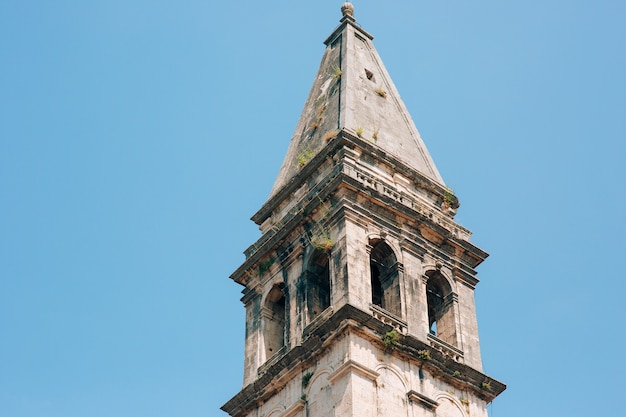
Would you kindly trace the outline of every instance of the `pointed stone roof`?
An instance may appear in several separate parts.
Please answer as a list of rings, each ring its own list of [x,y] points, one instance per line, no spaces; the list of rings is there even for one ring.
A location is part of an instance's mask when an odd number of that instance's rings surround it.
[[[401,98],[372,42],[373,37],[357,24],[353,16],[354,7],[347,1],[342,7],[343,16],[338,27],[325,41],[326,49],[319,69],[301,115],[285,158],[271,192],[272,197],[295,176],[303,166],[319,152],[328,142],[342,130],[368,141],[383,152],[395,158],[444,187],[444,183]]]

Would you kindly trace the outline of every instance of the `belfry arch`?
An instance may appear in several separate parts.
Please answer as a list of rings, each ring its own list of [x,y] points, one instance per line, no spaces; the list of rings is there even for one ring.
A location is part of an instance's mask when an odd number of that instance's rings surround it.
[[[402,317],[402,309],[400,283],[399,265],[395,254],[392,248],[382,239],[372,239],[370,242],[370,253],[369,260],[370,268],[371,300],[372,304],[382,308],[398,317]]]
[[[315,250],[308,263],[308,267],[305,273],[306,303],[306,318],[308,324],[331,305],[331,285],[329,256],[325,251]]]
[[[428,322],[430,334],[454,346],[458,345],[457,336],[457,322],[456,305],[457,296],[450,283],[439,270],[426,271],[426,295],[428,314]]]

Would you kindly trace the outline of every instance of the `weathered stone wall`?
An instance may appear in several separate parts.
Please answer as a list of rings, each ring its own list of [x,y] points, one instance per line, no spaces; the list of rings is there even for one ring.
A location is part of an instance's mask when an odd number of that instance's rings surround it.
[[[422,362],[401,357],[392,351],[385,351],[370,335],[351,332],[338,338],[315,363],[289,375],[289,381],[274,393],[272,397],[246,416],[251,417],[405,417],[432,417],[436,415],[442,417],[487,417],[486,402],[471,393],[448,384],[425,369]]]
[[[405,228],[386,228],[383,224],[398,224],[398,221],[380,221],[380,216],[386,213],[380,210],[370,210],[371,221],[362,215],[347,216],[346,228],[349,232],[347,239],[349,281],[348,298],[351,304],[365,311],[371,311],[372,294],[368,248],[370,241],[382,238],[394,251],[401,266],[399,276],[400,284],[401,314],[392,314],[406,324],[405,332],[423,341],[427,341],[429,332],[428,309],[426,298],[427,272],[437,270],[449,283],[454,294],[450,298],[450,312],[438,323],[440,336],[448,343],[463,352],[462,361],[478,370],[482,370],[473,290],[459,280],[455,279],[449,261],[447,264],[433,255],[422,256],[413,249],[414,242]]]
[[[306,328],[323,315],[323,311],[310,312],[309,308],[318,300],[308,300],[317,294],[311,287],[312,262],[321,256],[328,256],[328,277],[330,281],[330,309],[335,311],[348,303],[364,311],[373,311],[378,319],[389,316],[389,324],[394,324],[403,334],[410,334],[423,341],[429,342],[429,325],[426,289],[430,273],[435,271],[445,279],[453,292],[447,301],[449,312],[438,323],[439,339],[445,342],[440,348],[446,350],[446,343],[457,349],[458,360],[482,371],[473,289],[453,273],[454,259],[444,260],[432,243],[421,237],[419,228],[395,212],[372,202],[362,201],[355,193],[343,190],[337,193],[332,204],[311,216],[309,229],[313,229],[316,223],[324,222],[324,232],[330,240],[329,247],[325,249],[316,248],[305,228],[295,230],[281,245],[270,252],[257,268],[258,285],[250,291],[257,295],[246,300],[247,315],[244,383],[249,383],[256,378],[258,368],[268,361],[279,350],[268,348],[268,338],[274,338],[284,330],[285,350],[300,344]],[[398,292],[398,307],[391,311],[372,307],[372,293],[370,255],[372,242],[383,242],[392,250],[397,261],[397,285],[392,288]],[[278,287],[284,292],[285,321],[273,320],[278,314],[271,304]],[[350,199],[357,200],[358,206],[351,206]]]

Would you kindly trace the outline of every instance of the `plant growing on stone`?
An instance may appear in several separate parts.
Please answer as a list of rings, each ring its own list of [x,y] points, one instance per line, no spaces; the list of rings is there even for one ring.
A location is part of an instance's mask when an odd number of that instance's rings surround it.
[[[377,94],[381,97],[386,99],[387,95],[386,91],[383,90],[379,88],[378,87],[375,91],[376,95]]]
[[[332,69],[331,77],[337,80],[339,80],[340,79],[342,75],[342,71],[341,70],[338,66],[334,66]]]
[[[327,132],[323,135],[322,139],[324,142],[328,142],[329,141],[336,136],[339,132],[339,130],[335,130]]]
[[[429,350],[425,349],[421,350],[418,350],[417,354],[419,359],[427,361],[427,360],[431,360],[431,354]]]
[[[313,375],[313,372],[307,372],[303,375],[302,380],[302,384],[303,388],[306,388],[308,386]]]
[[[360,127],[356,129],[356,133],[359,138],[361,138],[364,132],[364,129],[361,127]]]
[[[452,375],[454,377],[460,377],[461,375],[462,374],[458,371],[454,371]]]
[[[389,351],[393,349],[397,346],[399,339],[400,336],[398,332],[394,329],[390,331],[389,331],[384,334],[382,339],[385,349],[385,351]]]
[[[314,224],[307,235],[310,242],[316,250],[327,252],[334,248],[335,242],[331,235],[329,227],[325,225],[325,222],[329,217],[331,210],[331,204],[327,201],[320,200],[320,204],[318,209],[319,219]]]
[[[299,154],[297,159],[298,167],[302,167],[308,163],[313,157],[314,155],[312,150],[310,149],[305,149]]]
[[[373,133],[372,136],[372,140],[373,138],[376,142],[378,139],[379,130],[380,129],[376,128]]]
[[[446,187],[446,190],[444,194],[444,203],[448,205],[448,206],[452,206],[453,203],[455,198],[453,192],[450,188]]]
[[[270,267],[275,263],[275,259],[271,258],[263,262],[259,265],[259,274],[262,275],[269,270]]]
[[[333,239],[329,236],[323,235],[321,236],[314,236],[312,239],[312,243],[315,249],[325,252],[329,251],[334,247],[335,243]]]
[[[489,381],[484,381],[486,382],[482,382],[481,387],[482,385],[482,389],[489,391],[491,391],[491,382]]]

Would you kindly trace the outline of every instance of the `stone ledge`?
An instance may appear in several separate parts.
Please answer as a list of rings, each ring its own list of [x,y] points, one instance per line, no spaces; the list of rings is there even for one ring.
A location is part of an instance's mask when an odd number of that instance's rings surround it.
[[[284,411],[280,416],[281,417],[293,417],[305,408],[305,403],[303,400],[299,400],[291,406]]]
[[[291,349],[281,357],[254,382],[245,387],[220,408],[233,417],[243,417],[261,402],[265,401],[285,386],[296,372],[312,364],[322,355],[335,338],[347,332],[362,334],[383,349],[381,336],[393,329],[370,314],[350,305],[344,305],[310,334],[302,344]],[[430,372],[433,377],[438,378],[455,387],[468,391],[487,402],[491,402],[498,395],[506,389],[506,385],[464,364],[459,363],[431,348],[428,344],[411,335],[400,335],[398,343],[390,353],[414,362]],[[419,350],[431,350],[431,360],[420,359]],[[486,390],[482,384],[488,384],[490,388]]]
[[[470,231],[443,215],[438,215],[431,219],[427,213],[439,213],[438,209],[417,201],[415,196],[410,196],[404,193],[398,194],[399,202],[394,196],[400,191],[394,191],[394,185],[382,180],[383,190],[375,190],[364,186],[361,180],[357,180],[356,170],[361,169],[349,161],[344,154],[356,146],[375,157],[383,158],[398,171],[422,188],[435,190],[436,194],[444,194],[444,188],[390,155],[379,154],[381,151],[359,138],[355,137],[344,129],[337,137],[317,154],[313,158],[305,167],[274,195],[266,203],[252,218],[258,225],[266,220],[281,202],[288,198],[305,179],[311,177],[326,159],[334,156],[336,161],[330,172],[316,181],[315,185],[300,198],[294,209],[299,209],[282,216],[277,227],[266,232],[252,245],[245,250],[246,260],[230,277],[241,285],[247,285],[246,271],[250,268],[278,241],[286,236],[294,228],[305,212],[309,212],[318,202],[334,192],[343,183],[363,192],[368,191],[374,193],[373,197],[412,218],[418,218],[420,222],[440,235],[447,241],[459,247],[468,254],[462,260],[457,273],[471,288],[477,284],[474,268],[489,255],[468,241]],[[466,239],[455,235],[454,230],[458,230]]]
[[[413,390],[412,390],[407,393],[408,399],[413,402],[418,403],[424,407],[430,410],[434,410],[438,407],[439,403],[425,396],[424,395]]]
[[[370,380],[375,381],[380,374],[352,360],[349,360],[342,365],[334,372],[328,377],[329,382],[334,384],[345,375],[351,372],[356,373]]]

